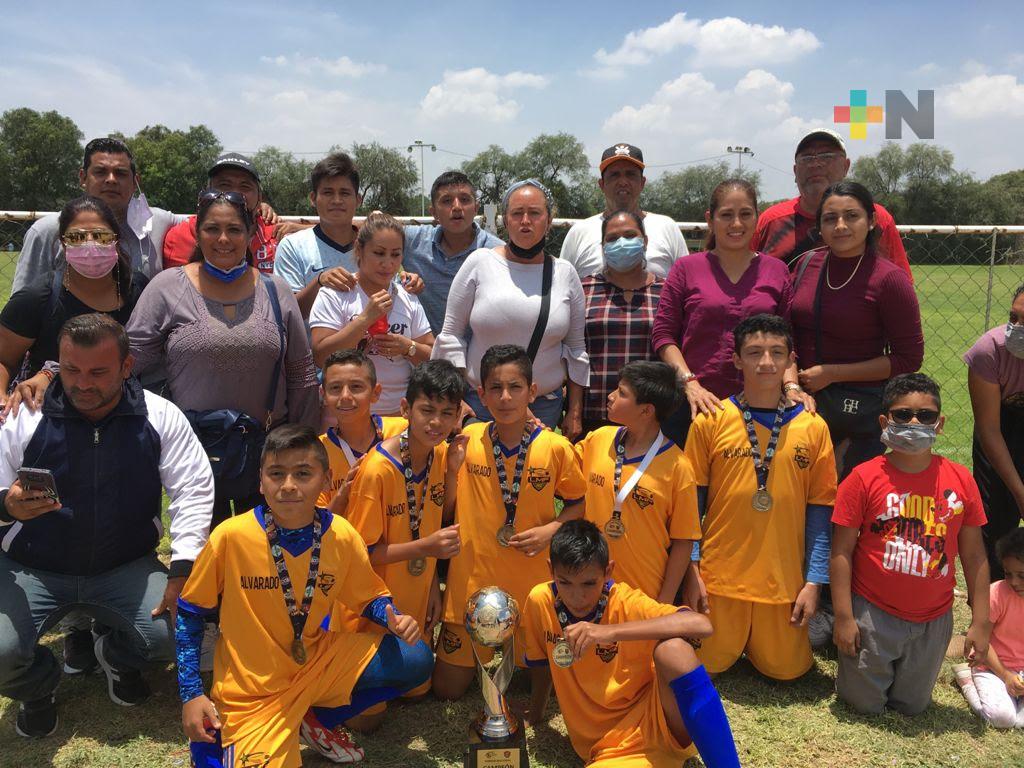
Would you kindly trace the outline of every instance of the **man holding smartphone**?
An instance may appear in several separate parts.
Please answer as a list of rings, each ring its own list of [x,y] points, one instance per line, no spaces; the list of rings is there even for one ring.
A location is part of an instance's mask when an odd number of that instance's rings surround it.
[[[207,456],[181,411],[168,401],[142,389],[130,376],[132,361],[124,328],[105,314],[86,314],[67,321],[59,335],[60,377],[46,392],[42,407],[34,412],[24,409],[0,426],[0,584],[0,694],[20,702],[15,729],[24,737],[46,737],[57,729],[55,693],[62,667],[51,652],[38,644],[38,637],[72,610],[92,616],[103,630],[95,633],[95,655],[106,676],[109,696],[116,703],[127,707],[143,702],[150,692],[139,670],[146,663],[173,657],[176,601],[197,554],[208,537],[214,494],[212,474]],[[168,570],[154,552],[162,537],[161,504],[164,489],[169,497],[171,560]]]

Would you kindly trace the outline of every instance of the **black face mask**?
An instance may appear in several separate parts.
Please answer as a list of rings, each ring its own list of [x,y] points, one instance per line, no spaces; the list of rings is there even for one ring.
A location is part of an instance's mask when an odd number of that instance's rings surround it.
[[[535,245],[529,248],[522,248],[514,243],[510,238],[507,244],[508,248],[515,257],[523,259],[528,259],[532,258],[545,249],[547,237],[546,234]]]

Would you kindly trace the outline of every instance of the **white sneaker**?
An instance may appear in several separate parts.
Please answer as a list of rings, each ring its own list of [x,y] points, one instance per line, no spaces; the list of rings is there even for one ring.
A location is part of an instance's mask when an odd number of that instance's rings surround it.
[[[324,727],[310,710],[305,715],[300,727],[300,738],[303,743],[313,748],[320,754],[329,760],[336,763],[357,763],[362,761],[365,753],[363,749],[354,743],[350,735],[340,726],[332,731]]]

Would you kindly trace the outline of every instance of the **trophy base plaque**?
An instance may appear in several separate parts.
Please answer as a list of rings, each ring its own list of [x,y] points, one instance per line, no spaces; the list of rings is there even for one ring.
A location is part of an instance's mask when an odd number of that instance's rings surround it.
[[[529,762],[526,745],[524,729],[520,728],[505,739],[499,740],[482,740],[475,728],[470,727],[470,743],[464,757],[463,768],[529,768]]]

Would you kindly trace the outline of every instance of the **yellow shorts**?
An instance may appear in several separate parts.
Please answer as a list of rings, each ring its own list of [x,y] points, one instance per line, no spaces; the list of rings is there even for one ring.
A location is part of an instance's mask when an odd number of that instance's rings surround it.
[[[765,676],[782,681],[796,679],[808,671],[813,663],[807,627],[795,628],[788,623],[793,609],[790,604],[766,604],[709,594],[710,617],[714,631],[710,637],[703,640],[697,655],[710,673],[717,674],[730,668],[744,652],[755,668]]]
[[[218,686],[213,698],[222,721],[222,742],[225,767],[257,766],[261,768],[296,768],[302,765],[299,746],[299,726],[305,713],[311,706],[338,707],[350,702],[352,688],[375,654],[382,636],[368,633],[328,633],[332,640],[316,657],[309,660],[278,695],[255,697],[231,696],[227,686]]]
[[[587,768],[677,768],[688,759],[698,754],[691,741],[684,746],[678,743],[668,726],[661,700],[659,687],[656,678],[637,700],[627,715],[604,737],[591,747]]]
[[[468,633],[462,624],[446,622],[442,624],[435,651],[437,660],[459,667],[471,667],[475,666],[474,656]],[[514,649],[516,666],[520,668],[526,668],[525,659],[526,646],[524,628],[521,622],[514,633]],[[477,652],[483,665],[489,663],[494,655],[494,649],[477,645]]]

